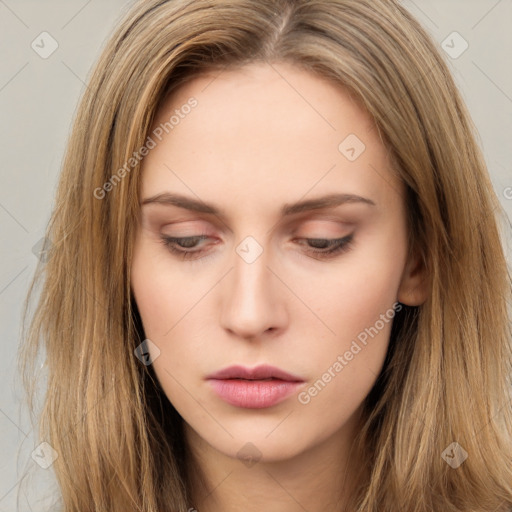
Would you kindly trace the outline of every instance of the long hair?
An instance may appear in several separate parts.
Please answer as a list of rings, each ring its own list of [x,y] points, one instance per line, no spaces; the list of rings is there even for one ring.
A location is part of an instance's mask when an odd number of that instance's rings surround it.
[[[353,498],[353,509],[360,512],[503,511],[512,508],[511,327],[510,320],[511,282],[500,234],[497,212],[503,213],[492,187],[473,124],[443,58],[420,24],[395,0],[143,0],[133,6],[106,45],[92,73],[77,112],[64,160],[54,208],[47,230],[48,253],[30,288],[27,305],[40,282],[40,293],[20,350],[21,369],[32,408],[36,355],[45,353],[47,386],[38,426],[41,440],[47,441],[59,455],[53,464],[65,512],[186,512],[190,506],[190,486],[180,418],[161,390],[150,366],[146,367],[133,354],[145,336],[129,284],[132,247],[139,220],[140,150],[145,144],[159,105],[170,92],[207,70],[233,69],[254,62],[288,62],[346,88],[370,115],[406,189],[409,249],[419,251],[428,275],[429,297],[420,307],[405,307],[395,318],[387,357],[381,374],[365,402],[364,425],[356,441],[366,454],[368,473]],[[459,458],[458,468],[446,462]]]

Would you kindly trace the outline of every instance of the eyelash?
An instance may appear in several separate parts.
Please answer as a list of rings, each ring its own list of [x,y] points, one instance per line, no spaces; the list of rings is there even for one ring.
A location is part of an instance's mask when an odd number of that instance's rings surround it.
[[[310,248],[307,252],[314,255],[313,257],[317,259],[328,259],[347,251],[352,247],[353,239],[353,233],[344,237],[337,239],[309,238],[299,239],[308,242],[326,242],[329,248],[326,250]],[[188,260],[193,259],[194,255],[202,253],[202,250],[191,251],[177,248],[176,244],[182,243],[184,240],[197,241],[209,238],[205,233],[200,235],[185,237],[177,237],[161,236],[161,241],[169,251],[184,260]]]

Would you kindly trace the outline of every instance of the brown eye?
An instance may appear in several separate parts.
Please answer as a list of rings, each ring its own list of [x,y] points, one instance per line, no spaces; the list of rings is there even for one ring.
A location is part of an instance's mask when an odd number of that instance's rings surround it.
[[[349,249],[351,245],[353,237],[353,233],[342,238],[336,239],[307,238],[299,240],[305,241],[309,249],[309,252],[317,256],[332,256],[336,254],[341,253]]]
[[[188,250],[195,248],[201,240],[209,239],[208,235],[202,234],[201,235],[185,237],[173,237],[162,235],[161,238],[162,243],[174,254],[178,255],[184,259],[190,259],[196,254],[202,253],[203,249],[195,250]]]

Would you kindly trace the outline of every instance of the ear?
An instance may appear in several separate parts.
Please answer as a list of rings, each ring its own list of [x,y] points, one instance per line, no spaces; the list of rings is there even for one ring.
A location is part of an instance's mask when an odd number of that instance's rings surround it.
[[[424,303],[428,297],[429,289],[425,264],[418,251],[415,251],[409,258],[404,269],[397,296],[397,300],[404,305],[413,306],[418,306]]]

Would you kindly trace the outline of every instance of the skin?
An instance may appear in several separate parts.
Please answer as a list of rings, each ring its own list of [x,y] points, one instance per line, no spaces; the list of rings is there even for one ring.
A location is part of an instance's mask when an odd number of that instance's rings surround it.
[[[216,205],[224,215],[195,212],[172,205],[152,203],[142,206],[141,222],[134,247],[131,285],[147,337],[161,353],[152,352],[154,369],[163,390],[185,421],[186,440],[205,481],[194,481],[194,507],[201,512],[270,510],[280,512],[341,510],[363,462],[350,449],[361,422],[361,408],[382,367],[387,350],[392,322],[388,322],[306,405],[294,394],[281,403],[265,409],[245,409],[229,405],[214,393],[205,376],[236,363],[250,368],[266,362],[304,379],[303,391],[309,389],[349,348],[359,333],[370,327],[398,301],[413,306],[424,302],[423,271],[416,256],[408,260],[403,186],[390,169],[387,152],[368,116],[342,88],[287,63],[255,64],[199,77],[174,92],[159,109],[154,125],[164,122],[193,96],[199,102],[145,158],[143,165],[141,200],[170,191]],[[282,217],[281,206],[334,193],[355,194],[371,200],[375,205],[354,202]],[[172,253],[161,241],[162,234],[179,237],[204,235],[209,236],[188,250],[203,250],[187,261]],[[344,252],[323,258],[305,238],[334,239],[353,234],[353,242]],[[348,160],[337,147],[350,134],[355,134],[367,147],[355,161]],[[235,251],[247,236],[252,236],[264,252],[250,264]],[[239,451],[253,445],[254,465],[240,459]]]

